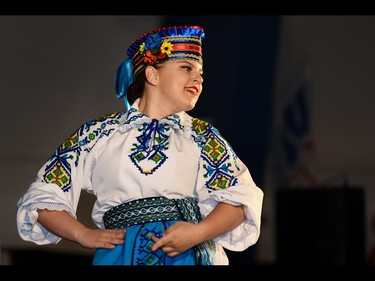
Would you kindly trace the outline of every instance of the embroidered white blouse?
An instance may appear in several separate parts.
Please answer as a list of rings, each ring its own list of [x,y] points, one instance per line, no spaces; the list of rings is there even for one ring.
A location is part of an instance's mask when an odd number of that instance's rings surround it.
[[[41,245],[57,243],[62,239],[47,230],[37,221],[38,216],[37,209],[44,208],[51,210],[65,210],[76,218],[77,207],[82,189],[94,194],[97,198],[92,211],[92,219],[99,228],[104,228],[103,215],[109,209],[122,203],[141,198],[159,196],[170,198],[197,198],[203,218],[220,202],[236,205],[244,205],[246,220],[235,229],[214,239],[217,245],[216,264],[228,264],[228,259],[222,247],[235,251],[242,251],[257,242],[260,234],[261,214],[263,199],[263,192],[254,182],[248,169],[237,156],[228,143],[212,125],[182,112],[158,120],[150,118],[138,110],[138,99],[127,112],[113,113],[86,123],[66,139],[39,171],[36,179],[17,203],[17,230],[22,239]]]

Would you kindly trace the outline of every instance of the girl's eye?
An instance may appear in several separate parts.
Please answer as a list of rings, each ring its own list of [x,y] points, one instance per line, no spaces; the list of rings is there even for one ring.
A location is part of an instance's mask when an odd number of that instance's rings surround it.
[[[182,66],[182,68],[187,70],[190,71],[193,69],[189,66]]]

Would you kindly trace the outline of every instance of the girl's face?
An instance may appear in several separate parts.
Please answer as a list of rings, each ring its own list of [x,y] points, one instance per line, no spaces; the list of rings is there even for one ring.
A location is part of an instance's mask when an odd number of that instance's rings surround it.
[[[158,81],[158,89],[156,93],[158,95],[157,99],[158,103],[163,109],[171,114],[183,111],[188,111],[193,109],[202,91],[203,76],[203,70],[201,64],[192,60],[168,60],[157,69]]]

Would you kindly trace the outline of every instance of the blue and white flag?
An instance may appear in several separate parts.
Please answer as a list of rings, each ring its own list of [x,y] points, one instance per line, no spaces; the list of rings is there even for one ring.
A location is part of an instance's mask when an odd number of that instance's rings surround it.
[[[317,185],[315,162],[315,145],[311,130],[312,110],[312,88],[311,81],[308,76],[307,68],[305,66],[288,86],[283,88],[286,90],[279,92],[275,99],[273,129],[271,133],[272,139],[270,143],[270,165],[268,168],[272,168],[273,181],[273,185],[277,187],[312,187]]]

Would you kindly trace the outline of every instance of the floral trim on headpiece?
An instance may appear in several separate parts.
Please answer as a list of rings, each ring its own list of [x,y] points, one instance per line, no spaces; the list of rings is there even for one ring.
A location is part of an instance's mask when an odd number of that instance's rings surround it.
[[[164,40],[162,42],[162,39],[159,34],[155,34],[150,36],[149,36],[146,41],[141,44],[139,48],[139,53],[144,56],[143,61],[145,64],[149,64],[154,65],[157,61],[161,61],[165,59],[170,55],[172,50],[172,45],[170,41]]]
[[[127,89],[139,72],[143,70],[148,65],[152,65],[172,59],[183,59],[194,60],[202,64],[203,63],[201,43],[203,38],[205,37],[204,30],[198,26],[172,26],[174,27],[160,28],[142,35],[132,42],[127,51],[128,58],[120,65],[117,71],[116,82],[116,94],[118,98],[124,98],[127,110],[130,106],[126,98],[127,94]]]

